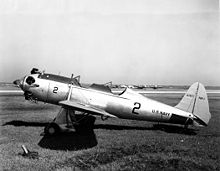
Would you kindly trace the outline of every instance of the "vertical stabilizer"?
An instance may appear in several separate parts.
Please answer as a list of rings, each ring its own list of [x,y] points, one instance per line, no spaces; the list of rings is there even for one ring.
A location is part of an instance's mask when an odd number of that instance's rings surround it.
[[[177,108],[187,112],[193,113],[193,109],[195,101],[195,97],[198,91],[198,89],[199,83],[194,83],[194,84],[190,86],[190,87],[182,99],[179,103],[179,104],[175,106]]]
[[[179,103],[179,104],[175,106],[177,108],[193,114],[194,116],[194,124],[198,126],[207,126],[209,121],[211,117],[211,115],[209,111],[208,97],[207,96],[206,91],[203,85],[202,84],[197,82],[190,86],[189,90],[187,92]]]

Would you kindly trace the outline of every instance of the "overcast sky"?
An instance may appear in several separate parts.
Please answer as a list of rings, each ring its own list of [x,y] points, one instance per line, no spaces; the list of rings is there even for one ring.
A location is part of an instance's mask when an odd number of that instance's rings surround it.
[[[0,3],[0,82],[11,82],[16,79],[28,74],[33,67],[36,67],[47,72],[69,76],[73,73],[76,75],[81,75],[82,82],[91,82],[104,83],[110,81],[114,83],[143,84],[190,84],[197,81],[201,82],[206,85],[220,85],[220,35],[219,4],[218,0],[77,0],[2,0]]]

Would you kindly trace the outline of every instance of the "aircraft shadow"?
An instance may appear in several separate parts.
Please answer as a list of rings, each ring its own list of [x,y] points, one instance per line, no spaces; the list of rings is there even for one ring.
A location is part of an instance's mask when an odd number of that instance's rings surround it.
[[[94,129],[99,129],[116,130],[158,130],[163,131],[169,133],[185,134],[188,135],[196,135],[196,133],[194,129],[184,129],[183,127],[174,125],[158,124],[156,124],[150,127],[131,126],[116,125],[106,124],[98,124],[93,126]]]
[[[42,139],[39,141],[38,145],[43,148],[46,148],[56,150],[78,150],[85,149],[93,147],[97,145],[97,141],[96,136],[93,130],[93,129],[85,131],[80,131],[80,133],[72,132],[63,132],[57,135],[52,136],[48,136],[44,135]],[[44,127],[48,125],[50,123],[48,122],[28,122],[19,120],[15,120],[13,121],[7,122],[3,124],[3,126],[10,125],[16,126],[17,127],[21,126],[34,127]]]
[[[18,126],[16,127],[20,126],[35,127],[44,127],[48,125],[50,123],[48,122],[30,122],[18,120],[12,120],[14,121],[7,122],[2,125],[3,126],[9,125]]]
[[[108,124],[95,124],[93,127],[93,129],[99,129],[114,130],[152,130],[152,129],[151,127],[147,127],[133,126],[116,125]]]
[[[98,144],[97,142],[96,135],[95,135],[93,130],[90,131],[86,133],[67,132],[52,136],[46,136],[46,135],[40,140],[38,144],[40,147],[55,150],[66,150],[75,151],[84,149],[91,148],[97,145]]]
[[[115,130],[158,130],[163,131],[169,133],[173,133],[191,135],[196,135],[196,133],[194,129],[184,129],[183,127],[175,125],[159,124],[154,124],[154,125],[150,127],[132,126],[119,125],[105,124],[94,124],[93,127],[93,129],[98,129]],[[7,122],[2,125],[4,126],[9,125],[18,126],[43,127],[47,126],[50,123],[48,122],[29,122],[17,120],[12,121],[8,122]]]
[[[169,133],[185,134],[186,135],[195,135],[198,133],[194,132],[197,130],[189,128],[185,129],[182,127],[177,125],[173,125],[159,124],[155,124],[152,126],[152,130],[159,130]]]

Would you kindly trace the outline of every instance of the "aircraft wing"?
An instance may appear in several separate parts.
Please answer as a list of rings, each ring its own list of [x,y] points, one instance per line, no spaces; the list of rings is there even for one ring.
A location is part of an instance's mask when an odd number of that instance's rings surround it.
[[[74,101],[64,100],[66,101],[61,101],[58,103],[66,108],[69,108],[75,110],[84,112],[93,114],[94,115],[99,115],[103,116],[112,117],[118,118],[116,116],[112,115],[107,112],[104,111],[104,110],[97,108],[94,107],[89,105],[80,103]]]

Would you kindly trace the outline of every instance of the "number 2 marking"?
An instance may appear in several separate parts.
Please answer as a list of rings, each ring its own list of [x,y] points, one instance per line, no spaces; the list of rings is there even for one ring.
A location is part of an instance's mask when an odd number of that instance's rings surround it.
[[[134,105],[134,107],[132,111],[133,114],[140,114],[136,111],[134,111],[140,109],[141,105],[139,102],[135,102]]]
[[[58,87],[54,87],[53,93],[57,93],[58,89]]]

